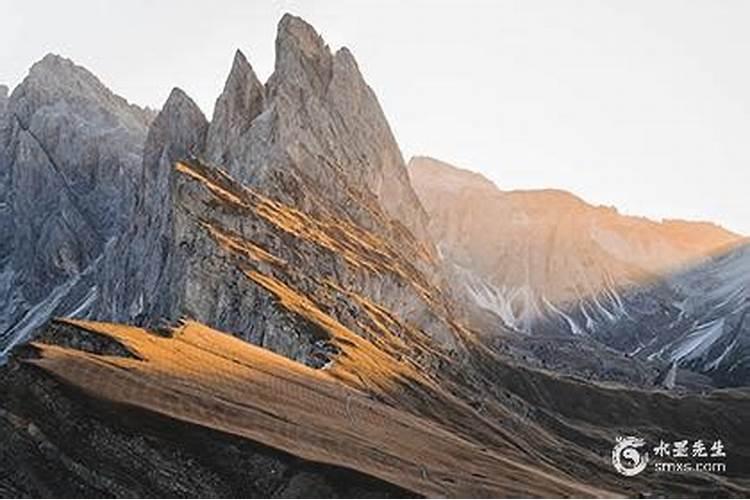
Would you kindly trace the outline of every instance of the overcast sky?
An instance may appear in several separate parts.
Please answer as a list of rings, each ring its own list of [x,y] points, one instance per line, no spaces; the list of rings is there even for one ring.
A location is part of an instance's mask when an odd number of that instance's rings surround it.
[[[750,205],[747,194],[750,177],[750,2],[741,0],[551,1],[298,1],[73,1],[0,0],[0,83],[18,84],[31,64],[49,51],[63,55],[90,69],[115,91],[137,104],[160,107],[173,85],[185,89],[209,115],[237,48],[242,49],[263,80],[272,72],[275,29],[280,16],[287,11],[300,15],[315,26],[332,47],[349,46],[383,106],[406,157],[421,153],[487,174],[501,189],[554,187],[569,190],[595,204],[613,205],[628,214],[710,220],[750,235]]]

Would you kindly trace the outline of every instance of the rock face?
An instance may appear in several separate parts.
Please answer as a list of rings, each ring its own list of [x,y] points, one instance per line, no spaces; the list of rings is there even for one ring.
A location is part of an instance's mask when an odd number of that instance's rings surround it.
[[[299,302],[310,302],[305,311],[316,310],[366,338],[377,336],[380,320],[372,314],[386,314],[404,337],[427,335],[448,351],[456,348],[457,334],[452,324],[455,302],[439,288],[441,275],[425,225],[426,216],[410,186],[401,155],[371,89],[366,86],[351,55],[343,49],[333,55],[310,26],[299,19],[286,15],[279,24],[276,70],[266,86],[260,84],[243,54],[237,53],[210,125],[183,93],[173,93],[149,131],[143,159],[143,185],[128,236],[107,250],[91,318],[151,325],[188,316],[289,357],[317,366],[325,363],[331,347],[320,333],[320,316],[305,314],[284,302],[290,293]],[[425,340],[415,338],[409,350],[421,357]]]
[[[251,127],[254,120],[264,110],[265,91],[264,86],[258,79],[243,53],[238,50],[235,55],[232,67],[221,96],[217,99],[207,141],[208,147],[205,154],[207,159],[221,165],[233,165],[233,152],[238,147],[238,143]]]
[[[6,85],[0,85],[0,115],[4,115],[7,108],[8,97],[9,89]]]
[[[189,316],[306,363],[323,363],[326,348],[314,325],[278,305],[279,293],[249,276],[250,268],[310,299],[362,335],[375,335],[376,318],[362,325],[356,314],[372,304],[388,312],[406,333],[412,324],[449,350],[456,348],[456,332],[451,323],[455,302],[439,288],[442,277],[426,227],[426,215],[410,185],[402,156],[372,90],[366,85],[351,54],[344,48],[333,54],[310,25],[288,14],[279,23],[275,72],[265,86],[259,82],[245,56],[238,50],[210,125],[186,94],[176,89],[144,135],[151,116],[108,92],[92,75],[62,59],[50,57],[38,65],[10,100],[14,124],[5,141],[4,172],[47,170],[59,196],[36,210],[11,204],[13,214],[3,219],[9,230],[30,226],[19,218],[37,213],[52,229],[32,229],[24,241],[10,245],[6,278],[6,348],[54,314],[152,325]],[[26,116],[44,116],[51,105],[49,121],[66,120],[55,129],[61,134],[75,134],[47,165],[49,146],[33,149],[35,156],[19,154]],[[25,264],[38,232],[52,233],[41,255],[55,261],[46,266]],[[29,203],[43,188],[14,186],[6,191],[20,203]],[[82,163],[93,179],[78,189]],[[70,120],[76,120],[87,134],[69,131]],[[249,258],[246,248],[254,248],[263,259]],[[89,163],[73,155],[90,151]],[[51,73],[67,75],[53,81]],[[34,184],[46,177],[34,174]],[[34,283],[19,285],[20,278]]]
[[[91,270],[109,240],[115,237],[131,218],[140,170],[142,146],[151,116],[149,112],[128,104],[125,100],[113,94],[89,72],[58,56],[49,55],[33,66],[25,80],[13,91],[0,117],[0,228],[7,237],[0,244],[0,349],[24,336],[53,313],[71,313],[84,304],[86,297],[71,297],[70,292]]]
[[[275,70],[264,90],[241,54],[237,55],[223,94],[219,97],[206,148],[208,161],[228,160],[222,163],[231,175],[241,182],[262,189],[279,200],[311,213],[335,210],[341,215],[371,230],[396,232],[402,223],[419,241],[426,238],[426,216],[410,185],[401,154],[373,91],[367,86],[351,53],[345,47],[333,54],[312,27],[299,18],[285,14],[278,27]],[[387,220],[372,216],[372,206],[383,208]],[[228,157],[227,149],[235,150]]]
[[[594,339],[645,361],[660,361],[667,364],[678,358],[682,367],[691,367],[720,379],[715,364],[732,341],[730,333],[741,320],[747,280],[741,257],[712,258],[743,242],[741,237],[710,224],[678,221],[654,222],[646,219],[622,216],[610,208],[594,207],[563,191],[502,191],[482,177],[429,158],[414,158],[408,169],[414,186],[431,218],[431,231],[444,258],[450,263],[466,297],[495,314],[510,327],[526,332]],[[713,305],[723,304],[737,316],[727,324],[727,342],[718,343],[703,363],[696,363],[698,338],[715,337],[726,312],[717,312],[714,307],[686,305],[710,300]],[[721,275],[721,287],[715,280]]]
[[[740,386],[750,384],[750,326],[747,321],[750,304],[750,247],[744,245],[708,259],[695,266],[666,275],[656,282],[647,286],[629,290],[622,294],[623,308],[628,314],[609,319],[595,313],[591,315],[590,330],[592,335],[602,339],[609,345],[638,359],[658,361],[708,376],[719,386]],[[570,314],[572,321],[579,322],[586,321],[574,309]],[[548,329],[560,328],[555,323],[543,326]],[[677,383],[681,382],[682,373],[677,372]]]
[[[180,89],[174,89],[160,112],[151,124],[144,148],[141,179],[133,218],[123,237],[107,249],[97,277],[98,296],[91,314],[97,317],[137,323],[161,319],[175,319],[179,314],[180,295],[177,279],[180,263],[176,260],[179,249],[175,242],[173,211],[173,194],[175,179],[174,162],[203,150],[205,144],[208,122],[196,104]]]

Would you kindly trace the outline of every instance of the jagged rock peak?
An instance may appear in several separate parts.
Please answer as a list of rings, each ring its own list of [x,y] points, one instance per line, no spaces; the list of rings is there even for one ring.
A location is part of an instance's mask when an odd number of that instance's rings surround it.
[[[259,80],[245,56],[241,51],[237,50],[222,93],[217,100],[208,134],[206,157],[213,162],[224,164],[229,161],[228,154],[231,147],[234,143],[251,125],[253,120],[263,111],[265,95],[263,84]]]
[[[174,87],[171,91],[159,115],[171,115],[174,113],[179,113],[185,111],[189,113],[196,113],[203,116],[202,112],[195,102],[181,89],[178,87]]]
[[[49,53],[40,60],[33,64],[29,71],[29,75],[31,78],[51,73],[64,78],[74,76],[78,78],[88,80],[93,84],[105,88],[95,75],[85,68],[74,63],[72,60],[56,54]]]
[[[289,85],[307,91],[311,90],[318,95],[324,95],[332,76],[333,58],[331,52],[322,37],[316,32],[314,28],[302,19],[286,13],[279,22],[276,41],[276,57],[274,74],[269,83],[272,93],[277,85]]]
[[[325,53],[329,53],[329,50],[324,40],[310,24],[298,17],[288,13],[283,16],[278,25],[277,38],[277,48],[300,51],[310,58]]]
[[[167,151],[168,156],[175,154],[193,153],[197,154],[203,151],[208,126],[208,122],[203,113],[195,102],[180,88],[174,87],[162,109],[154,120],[149,130],[144,153],[144,165],[149,166],[158,164],[159,157],[164,153],[163,148],[168,147],[172,149],[176,148],[180,151]]]

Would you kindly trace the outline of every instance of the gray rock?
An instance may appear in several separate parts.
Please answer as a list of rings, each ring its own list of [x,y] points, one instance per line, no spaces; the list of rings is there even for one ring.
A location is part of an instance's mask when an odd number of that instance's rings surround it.
[[[328,347],[320,343],[320,327],[280,306],[278,297],[246,276],[249,267],[290,287],[309,300],[331,302],[320,306],[355,331],[360,331],[362,307],[340,292],[334,300],[321,284],[328,281],[378,304],[407,322],[427,329],[434,338],[449,347],[456,343],[446,313],[451,298],[443,297],[435,286],[440,274],[432,258],[433,249],[424,229],[424,213],[409,185],[400,153],[371,90],[365,85],[350,54],[345,50],[333,55],[309,25],[288,15],[281,21],[277,41],[277,65],[266,94],[242,54],[237,53],[210,127],[192,102],[180,93],[174,93],[151,127],[144,151],[142,190],[128,236],[107,251],[93,317],[148,325],[188,316],[289,357],[317,366]],[[239,241],[262,249],[285,265],[280,268],[265,262],[248,262],[216,235],[232,235]],[[369,259],[379,268],[365,273],[353,266],[352,259],[323,243],[335,239],[346,241],[356,258]],[[295,217],[300,210],[306,224],[319,226],[312,235],[300,235],[284,225],[283,217]],[[280,203],[276,221],[251,208],[264,195]],[[192,175],[176,172],[174,165],[178,160],[188,161],[199,173]],[[215,194],[217,188],[240,198],[246,206],[241,208]],[[358,237],[375,239],[382,248],[364,248]],[[433,290],[434,298],[426,298],[423,289]],[[416,236],[403,226],[415,228]]]
[[[4,114],[7,107],[9,88],[5,85],[0,85],[0,115]]]
[[[242,52],[238,50],[235,55],[232,67],[223,91],[215,103],[214,113],[208,133],[207,143],[206,158],[215,163],[224,165],[231,162],[231,153],[237,142],[250,128],[254,119],[263,111],[264,106],[265,90]]]
[[[74,312],[74,307],[62,312],[59,308],[83,274],[88,272],[110,239],[115,238],[131,218],[140,171],[142,147],[151,113],[128,103],[108,90],[99,80],[86,70],[59,56],[49,55],[32,67],[28,75],[7,100],[5,118],[0,118],[0,227],[7,236],[0,244],[0,352],[9,343],[24,336],[53,313]]]
[[[247,276],[250,269],[289,288],[362,337],[381,335],[379,321],[367,309],[369,302],[395,319],[394,336],[416,337],[409,347],[418,358],[427,351],[421,330],[447,350],[457,347],[454,320],[459,307],[441,289],[442,274],[426,229],[426,216],[409,183],[401,154],[375,97],[346,48],[333,54],[313,28],[298,18],[286,15],[278,25],[276,70],[264,88],[243,55],[237,52],[210,126],[196,105],[180,90],[173,91],[160,114],[151,123],[142,153],[139,147],[119,171],[128,173],[127,179],[110,179],[99,188],[110,195],[111,218],[103,208],[96,219],[92,217],[94,201],[81,202],[79,192],[34,185],[51,176],[34,175],[25,180],[32,185],[11,190],[15,193],[50,190],[61,197],[48,200],[45,214],[60,206],[74,227],[64,225],[54,230],[42,255],[60,252],[59,263],[36,282],[48,284],[53,273],[61,275],[53,300],[41,293],[34,301],[13,294],[40,286],[18,287],[11,279],[6,289],[9,303],[42,304],[28,322],[11,317],[15,331],[27,332],[54,314],[151,325],[188,316],[289,357],[318,367],[332,350],[321,325],[281,304],[277,294]],[[19,93],[18,113],[26,122],[36,115],[29,103],[48,101],[63,108],[60,116],[77,118],[98,139],[113,126],[122,131],[121,143],[130,144],[128,134],[150,120],[150,112],[136,109],[108,93],[94,77],[53,56],[44,63],[67,75],[58,99],[36,90],[48,86],[48,70],[32,69],[40,82]],[[41,148],[29,148],[27,169],[60,170]],[[65,178],[82,174],[67,158],[88,147],[100,152],[86,140],[54,156],[65,162]],[[269,254],[268,259],[251,259],[226,242],[228,236]],[[192,175],[174,169],[179,159],[196,166]],[[268,197],[269,201],[270,215],[256,206]],[[118,196],[104,188],[129,186]],[[242,200],[239,205],[225,198],[227,193]],[[438,359],[424,355],[427,365]],[[110,148],[105,139],[95,143]],[[107,170],[102,164],[90,168]]]
[[[374,94],[364,81],[355,61],[346,48],[333,54],[312,27],[299,18],[286,14],[280,22],[276,42],[275,70],[268,82],[263,112],[257,115],[239,142],[233,132],[222,142],[235,141],[234,154],[225,165],[229,172],[239,180],[261,188],[278,198],[307,211],[315,212],[321,204],[335,209],[339,214],[371,229],[387,231],[403,224],[419,241],[427,241],[426,216],[410,185],[401,153]],[[243,115],[248,118],[258,113],[256,106],[247,114],[247,98],[239,99],[235,96],[256,96],[260,90],[252,72],[237,59],[219,104],[217,121],[209,138],[208,160],[217,160],[216,151],[221,150],[218,131],[226,129],[226,117]],[[372,204],[385,208],[384,219],[373,218],[369,208]],[[251,102],[259,104],[261,98],[255,97]]]
[[[100,296],[95,307],[97,317],[110,320],[140,323],[148,319],[173,319],[179,309],[180,297],[174,281],[176,275],[171,272],[178,249],[174,244],[172,195],[175,178],[174,162],[202,151],[205,144],[208,122],[198,107],[182,90],[174,88],[164,106],[151,125],[144,149],[142,172],[135,210],[131,224],[122,238],[106,252],[99,279]]]

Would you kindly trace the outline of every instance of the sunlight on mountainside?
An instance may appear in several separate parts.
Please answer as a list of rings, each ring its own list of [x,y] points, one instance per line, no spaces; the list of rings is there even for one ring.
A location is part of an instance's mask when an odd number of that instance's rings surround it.
[[[45,344],[37,344],[41,357],[30,362],[99,397],[144,408],[187,421],[239,435],[295,454],[306,459],[351,467],[428,496],[485,496],[534,494],[540,496],[611,496],[605,491],[589,488],[573,481],[552,476],[548,472],[506,459],[501,452],[484,449],[445,430],[439,425],[409,413],[408,408],[395,409],[374,400],[361,391],[348,387],[348,376],[343,385],[325,370],[314,370],[196,323],[185,323],[166,336],[131,327],[71,320],[70,324],[122,344],[134,357],[101,355]],[[377,369],[385,377],[389,368],[381,366]]]

